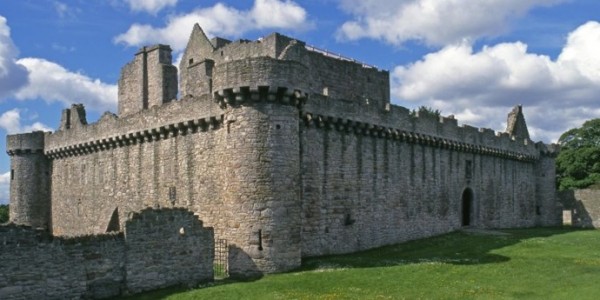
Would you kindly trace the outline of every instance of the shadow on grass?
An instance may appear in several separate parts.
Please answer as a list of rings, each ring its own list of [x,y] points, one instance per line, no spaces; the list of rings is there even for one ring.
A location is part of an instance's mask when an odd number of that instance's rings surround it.
[[[512,229],[492,231],[480,230],[463,230],[425,239],[410,241],[400,244],[382,247],[352,254],[324,256],[304,259],[302,267],[294,271],[306,271],[324,269],[347,268],[366,268],[392,266],[417,263],[444,263],[462,265],[471,265],[507,262],[511,258],[492,253],[493,250],[516,244],[524,240],[533,238],[544,237],[571,232],[575,230],[570,228],[530,228],[528,229]]]
[[[421,263],[442,263],[462,265],[471,265],[509,262],[509,257],[492,253],[494,250],[513,245],[528,239],[547,237],[582,230],[567,227],[559,228],[543,228],[513,229],[493,231],[479,230],[463,230],[439,236],[397,244],[345,255],[335,255],[307,258],[303,259],[302,266],[288,273],[307,271],[346,268],[364,268],[385,267]],[[189,291],[191,288],[181,287],[174,287],[121,298],[118,299],[163,299],[173,295]],[[235,283],[254,281],[261,278],[254,278],[222,279],[200,285],[198,289],[220,286]]]
[[[187,292],[191,290],[207,288],[220,286],[229,284],[247,282],[252,282],[260,279],[263,276],[257,277],[226,278],[217,279],[213,280],[215,281],[203,283],[197,286],[192,288],[184,286],[177,286],[165,288],[144,292],[139,294],[116,297],[111,299],[134,300],[146,300],[165,299],[171,296]]]

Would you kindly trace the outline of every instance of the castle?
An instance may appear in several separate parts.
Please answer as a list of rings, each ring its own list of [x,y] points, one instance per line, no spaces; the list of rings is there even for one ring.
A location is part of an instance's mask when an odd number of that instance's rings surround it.
[[[425,111],[413,112],[390,103],[389,72],[307,46],[302,42],[276,33],[255,41],[209,39],[196,24],[178,69],[173,64],[169,45],[143,47],[122,70],[119,86],[118,114],[106,113],[95,123],[87,124],[84,106],[78,104],[64,110],[58,131],[8,135],[6,149],[11,158],[10,217],[14,223],[44,228],[57,237],[122,231],[129,215],[149,208],[184,208],[194,213],[206,226],[213,227],[215,238],[229,241],[229,273],[242,275],[285,271],[299,266],[303,257],[351,252],[454,231],[463,227],[498,228],[555,225],[561,221],[555,198],[554,146],[531,142],[520,105],[509,114],[507,132],[456,125],[458,120]]]

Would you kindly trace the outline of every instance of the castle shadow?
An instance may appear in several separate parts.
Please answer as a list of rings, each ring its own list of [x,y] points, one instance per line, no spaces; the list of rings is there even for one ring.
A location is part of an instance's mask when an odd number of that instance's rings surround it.
[[[324,256],[303,259],[303,266],[294,271],[313,271],[342,268],[365,268],[384,267],[423,263],[438,263],[460,265],[474,265],[509,262],[510,257],[493,253],[493,250],[517,244],[528,239],[564,234],[574,230],[567,228],[536,228],[534,229],[515,229],[496,231],[474,230],[462,230],[439,236],[420,240],[416,240],[394,245],[382,247],[351,254]]]
[[[350,254],[338,255],[330,255],[303,259],[302,266],[288,273],[346,268],[367,268],[386,267],[424,263],[436,263],[460,265],[474,265],[510,262],[510,257],[493,253],[494,250],[520,243],[529,239],[540,238],[569,233],[579,229],[563,227],[546,228],[496,230],[498,231],[470,229],[458,231],[439,236],[392,245]],[[235,283],[256,281],[262,278],[261,274],[257,272],[251,272],[254,276],[234,276],[202,284],[196,288],[208,288]],[[118,299],[153,299],[162,298],[184,292],[189,291],[189,287],[175,287]],[[234,245],[231,250],[237,255],[247,256],[247,262],[252,263],[250,256]]]

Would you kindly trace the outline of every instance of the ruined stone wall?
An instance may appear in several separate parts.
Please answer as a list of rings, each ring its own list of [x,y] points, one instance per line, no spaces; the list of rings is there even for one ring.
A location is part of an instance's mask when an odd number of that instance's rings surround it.
[[[132,216],[125,227],[125,235],[119,233],[73,237],[54,237],[43,231],[12,224],[0,226],[0,258],[2,265],[0,272],[0,299],[61,299],[104,298],[174,285],[192,285],[211,280],[213,276],[213,236],[212,229],[203,227],[201,222],[190,212],[182,210],[146,210]]]
[[[213,277],[214,245],[214,234],[212,228],[206,228],[194,213],[184,209],[171,209],[161,210],[145,209],[139,213],[135,213],[127,223],[124,232],[127,249],[125,253],[126,257],[126,285],[128,293],[133,293],[165,287],[179,285],[184,285],[191,287],[201,282],[212,281]]]
[[[176,211],[146,211],[134,216],[133,220],[128,222],[125,240],[120,234],[63,238],[51,237],[42,232],[23,227],[11,225],[0,227],[0,232],[5,240],[1,254],[7,268],[2,270],[0,290],[3,299],[29,299],[33,298],[58,299],[87,297],[102,298],[118,295],[125,292],[130,293],[172,285],[196,283],[212,279],[213,239],[211,230],[206,230],[192,213]],[[180,233],[180,228],[184,228],[184,234]],[[191,255],[180,255],[185,252]]]
[[[600,190],[594,189],[581,189],[577,190],[573,190],[561,191],[559,194],[559,198],[564,210],[569,210],[572,212],[571,217],[572,218],[571,223],[573,227],[590,228],[600,228]]]

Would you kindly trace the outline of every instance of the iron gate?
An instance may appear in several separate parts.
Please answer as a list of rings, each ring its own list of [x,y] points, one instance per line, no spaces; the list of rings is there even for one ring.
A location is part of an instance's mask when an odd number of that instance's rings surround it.
[[[220,279],[228,277],[228,244],[226,239],[219,239],[215,241],[215,246],[214,269],[214,275],[215,279]]]

